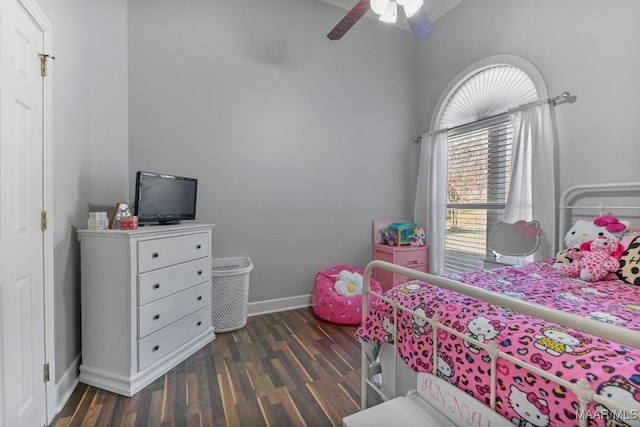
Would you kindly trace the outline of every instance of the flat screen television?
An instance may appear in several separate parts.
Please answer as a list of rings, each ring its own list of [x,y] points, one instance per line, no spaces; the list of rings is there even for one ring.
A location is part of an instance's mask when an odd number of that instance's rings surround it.
[[[197,184],[197,179],[153,172],[138,171],[136,175],[134,213],[140,223],[176,224],[183,220],[194,220],[196,216]]]

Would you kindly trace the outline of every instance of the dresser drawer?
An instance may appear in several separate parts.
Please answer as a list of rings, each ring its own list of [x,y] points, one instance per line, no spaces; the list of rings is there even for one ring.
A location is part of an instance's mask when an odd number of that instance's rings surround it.
[[[212,321],[211,308],[208,306],[181,319],[154,333],[138,341],[138,370],[142,370],[186,343],[197,336],[211,328]]]
[[[192,260],[209,256],[210,242],[210,238],[208,233],[197,233],[142,241],[138,242],[138,272],[141,273],[157,269]]]
[[[376,260],[380,260],[388,262],[393,263],[394,259],[394,254],[392,250],[388,250],[380,245],[376,245],[376,247],[374,250],[374,259]]]
[[[143,306],[138,309],[138,338],[142,338],[181,318],[190,313],[202,308],[211,303],[211,283],[208,281],[201,284]]]
[[[410,267],[414,265],[426,264],[427,262],[428,251],[424,246],[419,248],[410,248],[398,250],[394,252],[394,264],[406,266]]]
[[[398,265],[408,266],[428,263],[428,247],[414,247],[410,246],[394,247],[376,244],[374,248],[374,259],[386,261]]]
[[[380,260],[425,272],[429,272],[429,246],[418,247],[410,246],[404,246],[400,247],[375,244],[373,254],[375,260]],[[408,279],[406,276],[393,273],[389,271],[380,269],[374,269],[374,278],[380,282],[384,291]]]
[[[429,247],[427,246],[418,247],[410,246],[405,246],[399,247],[395,246],[375,245],[373,252],[373,259],[377,259],[389,262],[393,264],[410,266],[412,265],[427,264],[429,261]]]
[[[210,279],[211,275],[211,259],[207,257],[161,269],[152,271],[138,275],[138,305],[140,306],[157,300]]]

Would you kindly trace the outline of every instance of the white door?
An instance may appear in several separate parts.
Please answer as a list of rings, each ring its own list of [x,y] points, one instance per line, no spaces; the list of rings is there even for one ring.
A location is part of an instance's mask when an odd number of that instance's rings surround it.
[[[43,203],[43,81],[41,74],[39,53],[43,52],[43,33],[15,0],[0,0],[0,310],[0,426],[42,426],[46,424],[46,391],[43,373],[45,357],[44,314],[44,243],[40,220]]]

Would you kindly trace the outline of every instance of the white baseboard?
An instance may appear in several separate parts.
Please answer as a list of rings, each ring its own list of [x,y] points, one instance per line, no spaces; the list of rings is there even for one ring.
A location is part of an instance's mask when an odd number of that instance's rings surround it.
[[[61,411],[75,389],[79,382],[78,378],[79,374],[79,369],[81,357],[79,353],[74,359],[68,368],[61,377],[59,381],[55,385],[55,394],[56,402],[52,402],[52,404],[56,409],[56,414]]]
[[[248,304],[248,316],[252,316],[262,314],[289,310],[312,306],[312,297],[311,293],[306,295],[302,295],[291,297],[269,300],[254,302]]]

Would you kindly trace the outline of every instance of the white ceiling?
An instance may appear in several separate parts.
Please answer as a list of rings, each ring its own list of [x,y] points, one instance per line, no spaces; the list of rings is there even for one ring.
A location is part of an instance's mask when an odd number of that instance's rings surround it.
[[[424,0],[424,7],[428,14],[430,21],[434,22],[456,6],[463,1],[461,0]],[[348,11],[356,5],[358,1],[356,0],[320,0],[326,3],[339,7]],[[401,12],[398,12],[398,21],[396,25],[406,30],[410,31],[409,27],[404,16]],[[372,19],[377,20],[378,16],[374,14],[370,9],[365,16]]]

